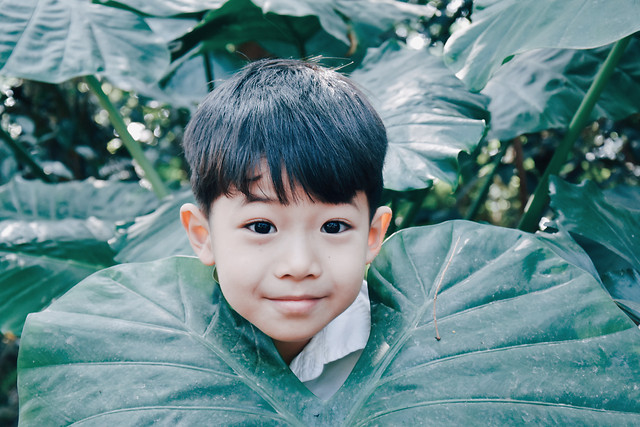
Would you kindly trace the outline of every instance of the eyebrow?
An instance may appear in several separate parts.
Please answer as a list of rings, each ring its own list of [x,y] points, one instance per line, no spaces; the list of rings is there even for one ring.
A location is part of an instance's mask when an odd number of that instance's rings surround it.
[[[242,205],[245,206],[254,203],[277,204],[281,204],[281,202],[278,198],[264,197],[258,196],[254,194],[250,193],[251,194],[244,194],[245,198],[242,200]],[[339,205],[348,205],[356,208],[355,197],[350,200],[351,201],[345,202],[333,203],[327,202],[325,203],[329,204],[338,206]],[[325,202],[319,202],[324,204]]]
[[[277,198],[263,197],[250,193],[251,194],[244,194],[244,199],[242,202],[243,206],[251,203],[265,203],[269,204],[280,203],[280,202]]]

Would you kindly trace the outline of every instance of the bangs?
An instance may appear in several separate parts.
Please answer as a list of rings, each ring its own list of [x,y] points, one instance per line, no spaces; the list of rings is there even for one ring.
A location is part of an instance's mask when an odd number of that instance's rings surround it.
[[[221,195],[229,196],[238,191],[251,198],[251,188],[259,175],[268,173],[280,203],[289,204],[301,188],[311,200],[333,204],[350,202],[360,190],[366,192],[371,212],[377,207],[382,189],[382,169],[387,146],[386,131],[381,120],[364,96],[349,80],[337,73],[315,64],[289,60],[274,60],[250,64],[239,75],[219,86],[206,98],[185,132],[185,154],[192,169],[191,181],[196,198],[205,214],[209,214],[211,203]]]
[[[234,188],[251,198],[250,189],[258,174],[268,173],[280,203],[287,204],[294,200],[297,188],[301,188],[311,200],[333,204],[350,202],[358,191],[370,192],[374,188],[382,184],[381,165],[377,158],[381,157],[374,147],[380,144],[366,144],[387,136],[375,132],[376,128],[363,126],[366,121],[346,109],[347,114],[328,113],[321,109],[309,110],[308,106],[298,98],[289,103],[275,102],[271,99],[266,99],[246,117],[233,140],[243,142],[227,152],[220,169],[223,173],[219,182],[226,190],[226,195]]]

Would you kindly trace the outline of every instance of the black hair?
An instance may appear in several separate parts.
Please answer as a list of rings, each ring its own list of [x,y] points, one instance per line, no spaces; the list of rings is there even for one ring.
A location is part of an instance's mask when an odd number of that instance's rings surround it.
[[[277,59],[256,61],[247,65],[238,73],[220,85],[206,97],[192,118],[185,132],[183,144],[186,158],[191,168],[191,183],[196,200],[207,217],[212,203],[221,195],[231,195],[238,190],[251,199],[251,185],[262,165],[267,165],[279,202],[286,205],[298,186],[313,200],[328,203],[349,203],[359,190],[366,193],[371,216],[379,205],[383,186],[382,170],[387,147],[386,130],[380,118],[359,89],[343,75],[312,62]]]

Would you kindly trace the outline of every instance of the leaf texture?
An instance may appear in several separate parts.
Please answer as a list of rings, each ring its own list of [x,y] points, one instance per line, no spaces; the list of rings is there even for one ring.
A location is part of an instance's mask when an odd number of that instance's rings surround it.
[[[633,425],[640,421],[640,331],[624,316],[590,274],[558,257],[543,241],[523,232],[459,221],[429,227],[404,230],[389,239],[371,268],[368,277],[372,304],[372,331],[366,349],[343,387],[326,402],[314,397],[295,377],[280,358],[270,340],[229,308],[211,278],[212,271],[194,258],[177,257],[143,264],[123,264],[91,276],[43,312],[28,317],[19,357],[20,422],[24,425],[176,424],[353,425],[427,424],[432,425],[472,424],[497,425],[520,423],[586,425]],[[442,340],[435,340],[434,310]]]
[[[520,0],[484,1],[474,2],[473,24],[463,30],[455,32],[445,45],[445,61],[456,74],[463,81],[474,91],[481,90],[499,67],[514,55],[539,48],[587,49],[608,45],[624,37],[640,30],[640,22],[637,18],[640,11],[640,4],[635,0],[619,0],[613,5],[605,0],[565,0],[561,2],[550,0]]]

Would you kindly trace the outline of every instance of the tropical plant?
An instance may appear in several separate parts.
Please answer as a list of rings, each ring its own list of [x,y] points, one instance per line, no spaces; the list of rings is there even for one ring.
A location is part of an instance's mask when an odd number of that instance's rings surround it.
[[[0,1],[0,73],[5,109],[2,113],[0,177],[5,184],[0,191],[0,292],[9,310],[1,310],[2,332],[20,334],[26,314],[44,307],[90,273],[118,263],[151,260],[190,251],[177,219],[176,207],[192,196],[176,189],[186,174],[176,146],[188,113],[209,89],[247,60],[266,56],[323,57],[346,72],[367,91],[389,129],[390,149],[385,168],[385,200],[395,211],[394,230],[427,223],[444,223],[430,228],[405,231],[390,240],[369,275],[380,312],[402,310],[396,324],[380,322],[369,348],[385,343],[403,352],[360,362],[351,381],[326,405],[314,400],[289,378],[286,386],[300,391],[302,398],[280,403],[275,385],[257,386],[256,376],[233,377],[243,370],[204,329],[179,321],[181,310],[196,309],[190,296],[181,307],[160,305],[175,331],[163,337],[131,327],[125,332],[148,338],[147,344],[188,339],[198,343],[181,363],[212,375],[201,387],[219,386],[221,372],[236,372],[225,379],[255,397],[259,411],[228,405],[230,422],[238,416],[283,423],[382,422],[426,416],[444,424],[491,415],[497,424],[523,416],[539,422],[632,423],[638,420],[637,391],[606,386],[617,378],[632,387],[640,376],[637,368],[602,369],[617,360],[638,367],[637,332],[599,287],[603,284],[620,308],[636,322],[640,319],[640,289],[638,185],[640,174],[640,45],[637,1],[623,0],[614,7],[604,1],[476,0],[469,18],[470,1],[432,1],[423,6],[388,0],[266,1],[258,0],[160,1],[152,3],[130,0],[87,3],[74,0]],[[53,388],[75,375],[140,381],[126,365],[103,366],[109,356],[97,357],[85,365],[58,365],[38,357],[63,345],[33,318],[21,358],[24,397],[46,376]],[[74,330],[86,346],[107,351],[90,340],[105,340],[86,316],[101,307],[79,308],[114,270],[106,270],[58,300],[47,314],[71,329],[77,323],[92,334]],[[23,418],[67,416],[80,421],[107,409],[80,405],[69,382],[69,394],[52,395],[43,409],[32,400],[24,409]],[[491,204],[497,204],[502,224],[536,232],[543,216],[557,218],[534,237],[526,233],[464,222],[443,222],[449,218],[484,219]],[[118,176],[125,169],[157,196],[137,185],[97,181],[48,184],[11,178],[19,174],[46,181]],[[166,413],[124,410],[134,405],[116,392],[108,405],[114,417],[146,417]],[[47,121],[14,108],[15,99],[63,106],[41,116],[65,118]],[[435,385],[410,398],[388,400],[392,388],[416,389],[406,373]],[[147,355],[124,335],[110,343],[140,365]],[[436,312],[450,333],[437,343],[424,331],[437,326]],[[78,160],[72,166],[63,154],[55,159],[44,148],[53,141]],[[199,366],[197,349],[222,360],[216,367]],[[241,348],[258,348],[273,363],[274,352],[262,338]],[[168,376],[176,361],[167,358],[148,368]],[[138,297],[112,309],[155,301],[141,289]],[[440,50],[450,27],[437,29],[443,15],[458,28]],[[211,416],[205,411],[172,411],[168,417]],[[117,153],[121,166],[106,169],[101,158]],[[550,379],[539,389],[516,388],[516,384],[532,384],[546,374]],[[205,324],[212,307],[197,306],[203,315],[190,320]],[[92,113],[74,118],[77,105],[89,105]],[[612,353],[595,357],[595,349],[604,341]],[[603,193],[592,182],[574,186],[554,174],[574,182],[595,178]],[[135,161],[126,160],[117,147],[124,144]],[[121,284],[125,293],[148,283]],[[183,401],[197,406],[197,396],[186,393]],[[137,320],[156,313],[133,310]],[[176,259],[176,269],[186,268],[188,260]],[[161,391],[168,396],[183,393],[179,388]],[[149,399],[148,390],[137,389],[140,399]],[[488,358],[505,356],[504,367]],[[130,316],[123,311],[108,316],[114,319]],[[62,123],[84,132],[65,132]],[[92,116],[113,127],[96,126]],[[528,204],[528,188],[537,188]],[[456,384],[449,391],[445,375]],[[285,369],[277,363],[263,369]],[[139,137],[146,124],[148,139]],[[228,322],[215,326],[229,331]]]
[[[635,424],[640,418],[639,334],[635,325],[619,310],[589,272],[567,263],[543,240],[524,232],[455,220],[434,226],[403,230],[389,239],[371,268],[372,331],[367,347],[344,386],[326,402],[317,398],[298,381],[279,356],[271,340],[222,302],[219,288],[210,285],[212,270],[193,258],[180,257],[146,264],[125,264],[92,276],[27,323],[21,351],[21,422],[34,425],[79,423],[144,425],[153,423],[194,425],[210,422],[213,416],[221,424],[244,423],[277,425],[460,424],[509,424],[532,421],[542,424]],[[69,352],[63,350],[70,345],[92,351]]]

